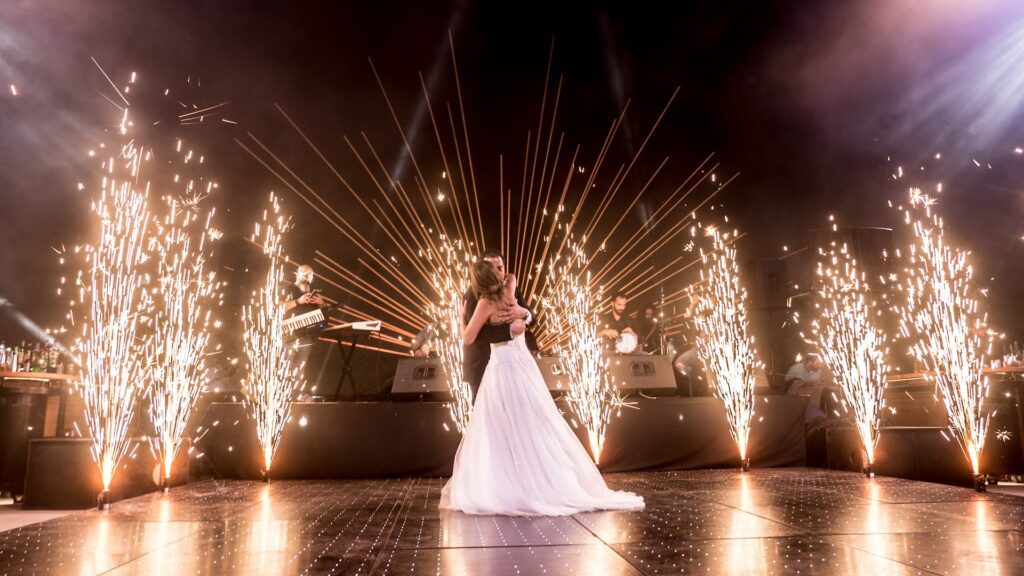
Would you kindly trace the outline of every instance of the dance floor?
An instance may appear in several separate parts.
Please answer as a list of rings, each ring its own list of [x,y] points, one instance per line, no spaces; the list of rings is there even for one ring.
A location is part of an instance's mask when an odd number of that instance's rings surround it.
[[[745,475],[733,470],[607,474],[609,485],[644,494],[648,508],[638,512],[597,512],[559,518],[474,517],[437,510],[443,478],[342,481],[198,481],[171,491],[115,503],[108,512],[84,511],[0,533],[0,575],[31,574],[440,574],[496,576],[509,575],[746,574],[929,574],[1024,574],[1024,498],[934,484],[815,469],[756,469]]]

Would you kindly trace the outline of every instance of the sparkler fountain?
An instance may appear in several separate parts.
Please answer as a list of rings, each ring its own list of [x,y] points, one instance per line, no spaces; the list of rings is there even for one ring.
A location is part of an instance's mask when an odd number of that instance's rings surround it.
[[[608,361],[603,352],[601,339],[597,334],[602,290],[591,287],[591,273],[581,271],[587,261],[586,253],[569,241],[568,259],[556,254],[549,263],[549,281],[543,302],[548,313],[549,328],[557,343],[555,347],[568,380],[568,390],[566,398],[587,433],[589,447],[595,463],[599,463],[609,418],[613,409],[624,404],[608,371]]]
[[[161,464],[163,490],[168,491],[172,464],[180,447],[193,407],[206,382],[204,361],[210,337],[210,329],[215,324],[210,306],[219,286],[214,273],[207,268],[207,237],[216,237],[211,232],[212,210],[202,216],[174,197],[166,197],[167,212],[155,238],[158,266],[152,331],[147,347],[149,414],[155,432],[152,442],[157,459]]]
[[[472,392],[463,377],[462,311],[463,297],[470,284],[469,271],[471,264],[470,255],[463,250],[460,243],[442,238],[440,260],[433,274],[433,285],[437,295],[437,301],[427,306],[427,315],[434,319],[436,336],[435,343],[439,359],[448,378],[447,384],[452,397],[449,409],[451,417],[460,433],[464,433],[468,426],[473,403]]]
[[[89,273],[79,275],[80,303],[88,307],[80,344],[82,367],[82,391],[88,428],[92,438],[92,454],[100,469],[102,486],[97,505],[102,509],[109,507],[111,484],[117,468],[129,449],[129,426],[144,391],[143,384],[146,369],[139,328],[151,304],[147,290],[148,278],[142,269],[148,259],[147,232],[150,221],[146,195],[136,187],[146,152],[129,143],[120,148],[119,153],[103,162],[105,173],[100,200],[93,202],[93,211],[100,219],[99,241],[85,249]]]
[[[120,121],[113,133],[115,144],[108,149],[105,144],[99,148],[112,150],[112,154],[102,161],[99,181],[100,197],[92,202],[92,211],[99,219],[99,236],[96,241],[74,250],[84,259],[84,269],[77,274],[78,300],[72,302],[69,317],[74,324],[76,306],[82,306],[81,335],[78,344],[82,372],[80,388],[84,403],[86,424],[92,440],[91,453],[100,470],[102,489],[96,502],[101,510],[110,506],[110,490],[116,471],[130,447],[129,427],[145,390],[145,325],[153,302],[148,289],[150,279],[145,268],[151,257],[149,230],[152,216],[148,208],[148,184],[142,176],[144,163],[152,160],[152,154],[136,142],[130,133],[133,123],[129,116],[130,104],[125,95],[137,78],[133,72],[126,88],[119,90],[100,67],[122,105],[116,104],[120,112]]]
[[[874,451],[879,438],[879,414],[884,407],[884,393],[888,368],[885,362],[887,336],[878,327],[879,311],[868,282],[857,262],[851,255],[848,246],[831,241],[827,247],[819,247],[819,259],[816,270],[817,282],[815,308],[818,316],[811,321],[811,337],[806,340],[818,349],[825,363],[831,370],[837,383],[843,391],[844,399],[852,408],[857,431],[865,453],[864,474],[873,478]],[[837,229],[832,217],[832,230]]]
[[[91,207],[100,220],[99,240],[74,250],[85,262],[77,277],[78,298],[67,317],[75,325],[77,306],[85,308],[81,337],[77,344],[81,354],[83,396],[89,433],[93,440],[92,453],[100,468],[103,490],[98,501],[102,509],[109,505],[111,481],[130,444],[129,427],[143,397],[150,397],[149,413],[156,433],[150,446],[161,465],[165,488],[173,459],[179,449],[193,404],[203,385],[202,357],[209,339],[207,329],[212,323],[206,303],[218,286],[212,273],[205,272],[205,237],[216,238],[220,233],[210,227],[212,212],[200,218],[198,205],[217,185],[199,178],[181,178],[181,173],[163,174],[162,164],[152,163],[156,155],[136,139],[134,110],[128,96],[136,86],[137,75],[133,72],[123,89],[118,86],[94,58],[93,62],[114,92],[104,98],[118,109],[119,122],[110,133],[114,142],[102,142],[97,150],[114,152],[101,163],[100,196]],[[165,196],[170,211],[160,223],[148,208],[152,177],[158,177],[165,190],[180,188],[181,196]],[[203,164],[203,158],[183,149],[179,139],[176,148],[186,169]],[[222,104],[197,111],[209,115],[220,114]],[[192,112],[177,116],[182,124],[193,123]]]
[[[974,271],[967,260],[969,253],[951,246],[945,240],[942,219],[931,211],[934,200],[915,188],[910,193],[910,206],[904,212],[904,221],[912,229],[914,236],[902,289],[907,299],[901,311],[901,330],[904,336],[915,339],[909,351],[932,372],[946,408],[951,430],[972,467],[975,489],[985,491],[986,478],[980,473],[980,460],[989,425],[990,414],[984,405],[989,389],[988,379],[982,371],[990,343],[985,343],[986,318],[979,310],[976,287],[972,280]]]
[[[245,350],[249,359],[248,376],[245,382],[247,406],[256,423],[257,437],[262,450],[264,481],[269,481],[272,461],[289,416],[293,392],[300,386],[301,365],[294,365],[295,348],[284,341],[283,310],[280,304],[285,300],[284,285],[286,259],[282,255],[282,239],[291,222],[284,214],[277,196],[270,194],[270,209],[264,211],[262,221],[256,225],[252,241],[261,247],[268,260],[268,269],[263,286],[253,293],[252,301],[243,310],[245,330]]]
[[[705,235],[711,239],[713,249],[700,251],[703,264],[701,276],[705,291],[697,303],[695,315],[698,349],[718,396],[723,400],[731,434],[738,447],[742,469],[748,471],[750,463],[747,451],[751,420],[753,415],[754,370],[759,366],[753,347],[754,339],[748,332],[747,310],[750,297],[740,281],[734,241],[738,234],[725,232],[711,226],[705,228]],[[696,236],[698,227],[692,227],[691,234]]]

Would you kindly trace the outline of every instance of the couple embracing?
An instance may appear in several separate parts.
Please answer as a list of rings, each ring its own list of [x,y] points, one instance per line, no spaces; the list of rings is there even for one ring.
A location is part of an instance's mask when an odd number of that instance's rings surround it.
[[[610,490],[585,449],[557,409],[534,359],[527,348],[524,334],[534,315],[524,305],[518,293],[515,276],[505,272],[502,254],[486,250],[473,265],[471,276],[472,286],[465,296],[463,316],[464,378],[473,390],[474,405],[469,424],[456,455],[452,477],[442,491],[441,508],[461,511],[470,514],[494,514],[520,516],[557,516],[596,510],[628,510],[644,508],[643,499],[634,493]]]

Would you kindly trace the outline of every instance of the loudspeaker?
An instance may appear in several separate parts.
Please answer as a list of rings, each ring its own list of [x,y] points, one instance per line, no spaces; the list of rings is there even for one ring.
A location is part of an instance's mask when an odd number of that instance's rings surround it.
[[[554,356],[546,356],[537,358],[537,363],[549,391],[553,393],[564,393],[568,391],[568,379],[561,364],[561,358]]]
[[[851,256],[856,259],[859,269],[864,272],[868,283],[873,287],[878,285],[878,277],[887,276],[893,271],[894,246],[892,229],[868,227],[841,227],[834,231],[830,229],[817,229],[809,230],[808,237],[809,264],[811,268],[812,288],[817,288],[818,277],[814,272],[818,258],[818,248],[827,246],[833,240],[839,245],[845,243]]]
[[[408,358],[400,360],[397,365],[391,392],[393,396],[409,395],[414,396],[427,395],[450,398],[447,373],[438,358]]]
[[[982,455],[983,471],[991,475],[1024,474],[1024,453],[1021,436],[1024,431],[1024,425],[1021,421],[1021,389],[1019,383],[1010,381],[998,381],[991,384],[989,398],[984,405],[991,415],[988,435]]]
[[[642,391],[654,394],[674,395],[676,388],[670,357],[662,355],[636,356],[625,355],[609,357],[609,371],[614,382],[624,393]],[[391,392],[393,396],[409,396],[416,397],[428,395],[436,399],[450,399],[446,373],[438,358],[408,358],[399,360]],[[537,363],[549,391],[556,394],[568,391],[568,380],[559,357],[537,357]]]
[[[608,367],[611,378],[623,393],[642,392],[658,395],[674,395],[676,391],[676,386],[671,359],[665,355],[634,356],[628,355],[610,357]]]
[[[20,496],[24,490],[24,481],[29,443],[31,439],[43,437],[46,416],[48,396],[44,394],[22,393],[3,391],[0,395],[0,489]]]
[[[87,438],[47,438],[30,440],[22,509],[82,509],[95,507],[102,487],[99,470],[92,457],[91,450],[92,439]],[[132,438],[128,453],[119,465],[111,487],[113,502],[160,490],[160,465],[154,458],[145,438]],[[183,485],[188,482],[190,440],[185,439],[172,466],[171,486]]]
[[[754,271],[755,281],[750,291],[753,304],[755,308],[760,310],[789,308],[788,300],[790,296],[790,283],[787,265],[786,261],[781,259],[760,259],[755,262]]]
[[[866,464],[864,453],[857,430],[850,426],[837,426],[824,429],[825,433],[827,454],[826,459],[826,469],[841,470],[853,472],[860,472]]]
[[[880,429],[879,441],[875,451],[875,463],[872,467],[878,475],[955,485],[970,486],[972,482],[972,469],[955,441],[950,441],[946,427],[890,427]],[[985,472],[984,460],[982,467]]]

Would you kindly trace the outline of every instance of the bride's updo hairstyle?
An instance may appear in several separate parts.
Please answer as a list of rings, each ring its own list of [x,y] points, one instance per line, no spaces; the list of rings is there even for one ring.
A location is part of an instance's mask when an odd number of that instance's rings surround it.
[[[480,260],[473,265],[472,274],[472,288],[478,299],[486,299],[494,301],[500,301],[503,297],[504,282],[493,265],[489,262],[485,260]]]

